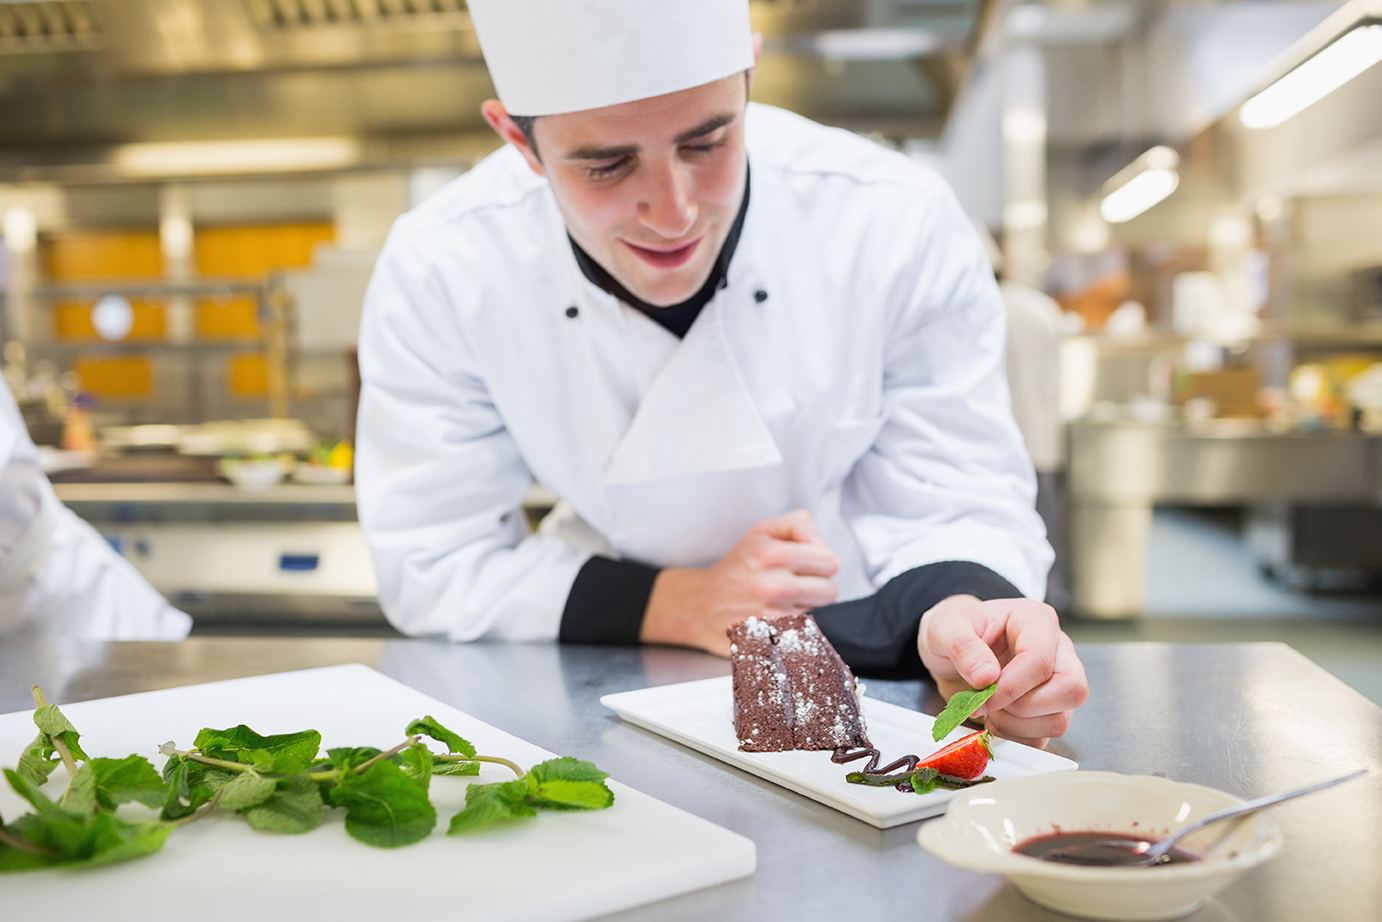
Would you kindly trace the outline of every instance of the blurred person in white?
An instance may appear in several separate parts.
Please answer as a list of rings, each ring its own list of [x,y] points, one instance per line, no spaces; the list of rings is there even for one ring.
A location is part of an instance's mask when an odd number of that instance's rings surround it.
[[[455,639],[685,645],[728,656],[727,627],[749,617],[810,611],[847,663],[863,674],[934,678],[942,694],[999,683],[984,716],[995,733],[1039,743],[1062,734],[1089,691],[1074,647],[1041,597],[1051,554],[1033,506],[1034,480],[1003,384],[1003,306],[982,248],[950,189],[908,158],[853,135],[747,99],[760,41],[752,34],[747,0],[472,0],[467,4],[498,95],[481,112],[508,145],[396,222],[369,286],[359,342],[362,379],[356,475],[361,521],[374,553],[384,611],[402,632]],[[563,500],[536,534],[529,534],[520,506],[534,476]]]
[[[0,382],[0,643],[7,634],[38,633],[87,640],[180,640],[188,634],[192,623],[189,616],[171,606],[104,538],[60,502],[40,467],[38,451],[29,435],[10,389]]]
[[[984,223],[974,222],[986,249],[1006,308],[1007,330],[1005,363],[1014,419],[1021,433],[1037,476],[1036,507],[1046,526],[1047,537],[1057,555],[1048,574],[1045,601],[1061,611],[1071,603],[1067,573],[1067,522],[1063,476],[1065,465],[1065,428],[1059,412],[1061,315],[1059,304],[1044,292],[1004,276],[1004,257],[996,240]]]

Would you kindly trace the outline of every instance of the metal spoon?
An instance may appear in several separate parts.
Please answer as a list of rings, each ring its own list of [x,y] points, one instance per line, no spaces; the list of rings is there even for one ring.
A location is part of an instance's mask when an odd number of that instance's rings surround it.
[[[1110,847],[1132,850],[1145,856],[1143,862],[1122,867],[1139,867],[1155,865],[1164,859],[1177,842],[1193,832],[1211,824],[1228,819],[1247,815],[1276,804],[1325,789],[1362,776],[1368,769],[1361,769],[1348,775],[1284,793],[1269,795],[1235,805],[1208,815],[1152,845],[1144,841],[1135,843],[1124,840],[1108,840],[1076,846],[1053,853],[1053,857],[1057,855],[1067,855],[1091,848]]]

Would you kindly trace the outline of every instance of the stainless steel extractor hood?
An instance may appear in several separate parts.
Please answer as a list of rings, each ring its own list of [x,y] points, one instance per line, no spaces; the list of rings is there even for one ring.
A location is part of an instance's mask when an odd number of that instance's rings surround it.
[[[103,182],[121,178],[114,153],[121,145],[176,141],[345,137],[358,147],[360,166],[466,159],[492,145],[477,106],[493,94],[463,0],[0,0],[0,181],[39,179]],[[831,123],[903,137],[937,135],[969,60],[978,26],[991,0],[753,0],[754,24],[767,38],[755,96]]]

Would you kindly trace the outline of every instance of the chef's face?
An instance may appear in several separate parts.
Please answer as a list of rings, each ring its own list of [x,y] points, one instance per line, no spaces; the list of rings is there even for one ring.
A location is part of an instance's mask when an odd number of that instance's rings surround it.
[[[484,114],[497,131],[522,151],[532,168],[547,178],[572,238],[634,295],[655,306],[670,306],[693,296],[707,280],[737,214],[747,178],[743,125],[749,83],[743,74],[668,95],[602,108],[538,118],[532,127],[536,151],[495,101],[485,103]]]

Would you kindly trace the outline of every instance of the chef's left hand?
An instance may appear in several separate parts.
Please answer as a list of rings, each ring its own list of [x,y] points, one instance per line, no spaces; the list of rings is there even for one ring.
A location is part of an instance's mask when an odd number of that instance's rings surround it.
[[[1069,728],[1073,711],[1088,700],[1087,679],[1069,638],[1060,628],[1056,613],[1049,605],[1029,599],[1010,599],[982,602],[973,596],[957,595],[945,599],[923,614],[918,637],[919,652],[945,700],[964,688],[984,688],[997,681],[996,692],[974,716],[983,718],[986,728],[1002,737],[1042,748],[1054,737],[1062,736]]]

